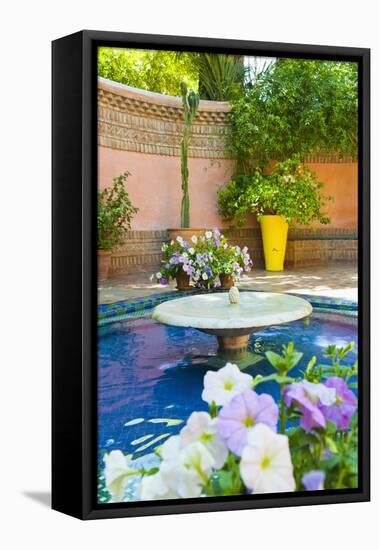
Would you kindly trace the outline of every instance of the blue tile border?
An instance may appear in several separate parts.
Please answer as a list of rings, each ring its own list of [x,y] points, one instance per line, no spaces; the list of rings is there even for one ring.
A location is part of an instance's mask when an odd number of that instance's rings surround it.
[[[109,304],[98,304],[98,325],[102,326],[106,324],[146,315],[152,308],[166,301],[181,297],[199,294],[213,293],[218,291],[210,291],[194,289],[194,290],[183,292],[179,292],[175,290],[156,294],[146,297],[120,301]],[[311,304],[313,308],[320,310],[331,310],[346,313],[355,316],[358,314],[358,307],[357,302],[344,299],[294,293],[296,295],[308,300]],[[262,292],[261,290],[247,289],[243,289],[244,292]]]

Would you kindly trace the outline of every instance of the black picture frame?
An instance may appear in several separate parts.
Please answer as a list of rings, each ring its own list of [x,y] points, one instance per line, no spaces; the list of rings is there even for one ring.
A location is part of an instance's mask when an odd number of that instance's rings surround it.
[[[52,115],[53,244],[52,377],[52,508],[81,519],[89,519],[181,513],[368,501],[370,496],[370,254],[370,49],[314,45],[306,45],[188,37],[120,33],[85,30],[52,42],[52,90],[53,100]],[[358,267],[359,279],[359,309],[358,326],[360,377],[359,400],[359,489],[327,491],[246,497],[209,498],[99,505],[96,501],[97,418],[96,413],[97,265],[96,254],[97,140],[97,89],[96,50],[99,45],[160,49],[188,50],[273,56],[354,61],[359,64],[359,222]]]

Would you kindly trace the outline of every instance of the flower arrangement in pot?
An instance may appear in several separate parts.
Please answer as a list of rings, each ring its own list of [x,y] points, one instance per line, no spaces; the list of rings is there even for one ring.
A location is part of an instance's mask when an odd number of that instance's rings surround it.
[[[202,253],[202,258],[196,255],[197,262],[196,265],[195,276],[198,275],[198,268],[207,270],[206,273],[211,272],[213,279],[213,286],[222,289],[228,289],[232,287],[235,281],[239,279],[243,272],[251,271],[252,263],[246,246],[242,249],[238,246],[234,246],[230,245],[224,235],[216,228],[212,231],[207,231],[198,240],[200,251],[198,252]],[[203,278],[203,272],[200,273],[199,281]]]
[[[236,221],[238,225],[246,224],[246,214],[250,212],[256,214],[261,226],[266,267],[270,271],[279,271],[283,269],[287,241],[288,225],[293,223],[308,224],[318,221],[324,224],[330,223],[330,219],[323,213],[323,208],[332,197],[324,195],[319,191],[324,185],[316,179],[316,175],[305,165],[301,161],[297,155],[293,158],[277,163],[270,174],[264,174],[261,168],[256,168],[252,174],[238,175],[228,182],[225,187],[218,192],[218,203],[220,213],[225,220]]]
[[[130,175],[130,172],[126,172],[113,179],[112,187],[108,187],[98,192],[97,209],[97,236],[98,258],[98,280],[107,280],[112,250],[114,247],[123,244],[126,232],[131,226],[132,219],[139,209],[134,207],[125,188],[125,182]]]
[[[230,245],[226,242],[225,244],[216,248],[215,254],[218,265],[218,269],[220,284],[220,289],[230,289],[234,284],[245,273],[251,270],[253,264],[247,247],[233,246]]]
[[[195,288],[189,284],[191,279],[197,288],[209,289],[219,285],[218,274],[215,269],[215,261],[214,250],[210,240],[204,236],[198,237],[194,235],[187,241],[179,235],[169,243],[163,243],[162,248],[163,255],[162,264],[160,271],[152,275],[151,279],[156,278],[157,282],[164,285],[171,279],[176,279],[178,290],[190,290]],[[206,235],[211,236],[213,232],[206,232]]]
[[[156,279],[160,284],[165,285],[172,279],[176,279],[178,290],[190,290],[194,287],[190,287],[190,278],[195,268],[196,253],[194,246],[192,246],[180,236],[177,236],[177,238],[169,243],[163,243],[161,249],[163,253],[162,266],[159,272],[156,273],[151,276],[151,280]]]
[[[319,364],[315,356],[305,367],[301,376],[293,376],[292,371],[304,356],[290,341],[279,354],[267,350],[266,357],[273,369],[272,374],[254,376],[241,372],[237,365],[229,363],[217,371],[208,371],[204,377],[202,399],[208,406],[208,410],[193,411],[180,432],[170,436],[157,450],[154,462],[149,461],[149,468],[141,467],[141,463],[117,449],[103,456],[105,487],[112,502],[125,502],[129,500],[146,500],[241,495],[331,489],[349,489],[358,487],[358,432],[357,399],[353,389],[357,387],[357,363],[345,363],[344,359],[353,347],[352,343],[343,348],[329,346],[324,353],[324,358]],[[261,390],[261,385],[267,382],[277,385],[280,391],[278,399]],[[132,479],[138,480],[134,494],[125,490]],[[325,365],[325,358],[331,362]]]
[[[247,247],[230,246],[225,238],[217,228],[212,231],[207,231],[201,236],[194,235],[187,241],[180,236],[170,242],[162,245],[163,258],[161,270],[150,278],[155,279],[161,284],[167,284],[170,279],[176,279],[178,290],[191,290],[190,282],[191,278],[195,287],[205,289],[218,288],[227,289],[233,286],[235,280],[239,278],[243,272],[251,270],[252,263]]]

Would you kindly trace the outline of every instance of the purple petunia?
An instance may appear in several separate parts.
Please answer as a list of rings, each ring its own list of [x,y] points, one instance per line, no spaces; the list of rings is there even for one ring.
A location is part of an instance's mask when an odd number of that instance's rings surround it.
[[[253,426],[259,423],[264,423],[275,432],[279,413],[278,408],[273,398],[267,394],[258,394],[253,390],[247,390],[242,393],[237,395],[225,404],[220,411],[217,420],[217,426],[220,434],[226,443],[230,451],[240,456],[247,442],[247,437]]]
[[[183,266],[183,271],[188,275],[192,275],[193,271],[194,271],[193,267],[189,266],[191,265],[185,264]]]
[[[167,279],[163,277],[161,279],[160,277],[159,283],[162,285],[167,285],[168,283]]]
[[[337,376],[333,376],[326,381],[325,384],[328,388],[334,388],[336,392],[336,398],[335,403],[329,406],[321,405],[321,410],[325,418],[335,423],[338,430],[344,430],[348,429],[351,417],[355,412],[357,408],[357,399],[353,392],[348,387],[347,383],[341,378]]]
[[[301,414],[300,424],[307,433],[314,428],[325,428],[326,422],[323,412],[321,410],[322,405],[330,406],[335,402],[336,396],[335,389],[326,387],[324,384],[315,384],[303,379],[302,382],[293,383],[285,388],[285,402],[286,406],[296,405]]]
[[[302,480],[301,479],[303,485],[307,491],[319,490],[323,490],[324,488],[325,475],[323,471],[319,470],[312,470],[303,475]]]

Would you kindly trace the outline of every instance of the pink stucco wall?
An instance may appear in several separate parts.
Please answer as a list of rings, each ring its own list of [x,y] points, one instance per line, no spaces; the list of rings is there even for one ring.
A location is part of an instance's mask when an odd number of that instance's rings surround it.
[[[357,228],[358,220],[358,162],[352,162],[350,163],[317,163],[309,164],[310,168],[316,173],[320,181],[324,182],[325,186],[322,192],[333,197],[334,201],[329,202],[327,212],[331,219],[331,226],[342,228]]]
[[[110,185],[113,178],[127,170],[132,173],[127,182],[127,187],[132,203],[140,209],[133,220],[132,228],[136,230],[161,229],[180,226],[181,183],[180,168],[180,157],[149,154],[120,150],[99,146],[98,152],[99,174],[99,187],[103,188]],[[217,211],[217,191],[231,176],[233,167],[232,161],[224,159],[189,158],[191,227],[222,227],[227,225],[220,218]],[[313,163],[309,165],[325,184],[324,193],[334,197],[334,202],[329,203],[328,212],[332,220],[332,226],[342,228],[355,228],[357,224],[358,183],[357,163]],[[248,222],[248,226],[255,226],[256,223],[252,215]]]
[[[127,185],[127,189],[133,204],[141,209],[133,220],[132,228],[136,230],[161,229],[180,226],[180,209],[182,193],[181,189],[180,158],[176,157],[115,150],[99,146],[99,179],[100,189],[109,186],[113,178],[127,170],[131,173]],[[191,227],[206,227],[222,226],[217,210],[217,189],[223,185],[230,177],[232,173],[232,161],[225,159],[212,160],[192,157],[189,161],[190,178],[189,182]]]

